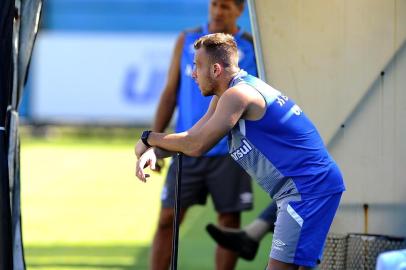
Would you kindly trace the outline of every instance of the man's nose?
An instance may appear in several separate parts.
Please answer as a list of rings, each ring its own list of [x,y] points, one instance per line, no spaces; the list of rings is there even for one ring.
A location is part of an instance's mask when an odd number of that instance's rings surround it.
[[[192,73],[192,77],[193,79],[197,79],[197,73],[195,69],[193,69]]]
[[[220,8],[220,7],[217,7],[213,8],[213,15],[214,19],[217,19],[222,18],[223,14],[223,9]]]

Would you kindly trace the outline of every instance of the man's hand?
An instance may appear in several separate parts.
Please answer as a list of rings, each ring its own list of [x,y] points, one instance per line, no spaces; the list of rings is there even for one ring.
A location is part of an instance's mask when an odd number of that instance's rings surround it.
[[[153,147],[144,152],[141,157],[137,160],[136,167],[136,175],[141,181],[146,182],[147,178],[151,176],[150,175],[144,173],[144,169],[149,166],[151,170],[155,170],[155,168],[157,160],[156,154]]]
[[[143,140],[138,140],[138,141],[135,147],[135,153],[138,159],[148,150],[148,147],[141,141]]]

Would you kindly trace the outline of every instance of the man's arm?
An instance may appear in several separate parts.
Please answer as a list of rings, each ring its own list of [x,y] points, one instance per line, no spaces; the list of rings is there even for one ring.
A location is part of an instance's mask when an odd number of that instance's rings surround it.
[[[208,113],[206,114],[207,120],[200,121],[193,127],[186,132],[170,134],[152,132],[147,140],[149,144],[174,152],[181,152],[191,156],[199,156],[207,151],[218,142],[221,138],[225,136],[230,129],[234,127],[234,126],[244,113],[248,105],[249,101],[246,94],[237,87],[229,89],[222,95],[220,99],[213,101],[213,106],[210,106]],[[210,114],[210,109],[215,110]]]
[[[158,147],[152,147],[155,155],[156,155],[157,159],[161,159],[169,157],[174,155],[176,153],[174,152],[168,151]]]
[[[168,126],[171,119],[176,106],[177,91],[179,83],[180,75],[180,64],[183,47],[184,40],[185,38],[184,33],[181,33],[178,38],[176,42],[171,61],[168,73],[166,84],[161,95],[157,110],[155,116],[154,122],[152,128],[153,131],[158,132],[163,132]]]

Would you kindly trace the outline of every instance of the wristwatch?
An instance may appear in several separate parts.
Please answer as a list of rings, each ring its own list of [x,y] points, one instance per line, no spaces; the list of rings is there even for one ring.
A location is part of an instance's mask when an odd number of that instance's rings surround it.
[[[147,142],[149,136],[152,131],[150,130],[146,130],[142,132],[141,138],[142,142],[148,147],[152,147],[151,146],[148,142],[148,140]]]

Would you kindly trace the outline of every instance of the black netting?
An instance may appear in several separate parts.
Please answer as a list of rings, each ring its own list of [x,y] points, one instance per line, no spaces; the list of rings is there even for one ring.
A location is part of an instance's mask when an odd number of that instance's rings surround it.
[[[334,234],[330,234],[327,239],[326,242],[322,261],[319,267],[321,269],[335,269],[356,270],[360,269],[365,270],[374,270],[376,265],[376,261],[379,254],[386,251],[403,249],[406,248],[406,243],[405,238],[397,237],[393,237],[382,235],[360,234],[338,235]]]
[[[346,235],[330,234],[326,241],[322,259],[320,266],[320,269],[328,269],[341,270],[345,270],[346,262],[347,240],[348,236]]]
[[[405,243],[404,238],[398,238],[380,235],[351,234],[350,234],[348,238],[347,258],[346,267],[348,269],[369,269],[374,270],[376,265],[376,260],[379,254],[385,251],[402,249],[406,247]]]

